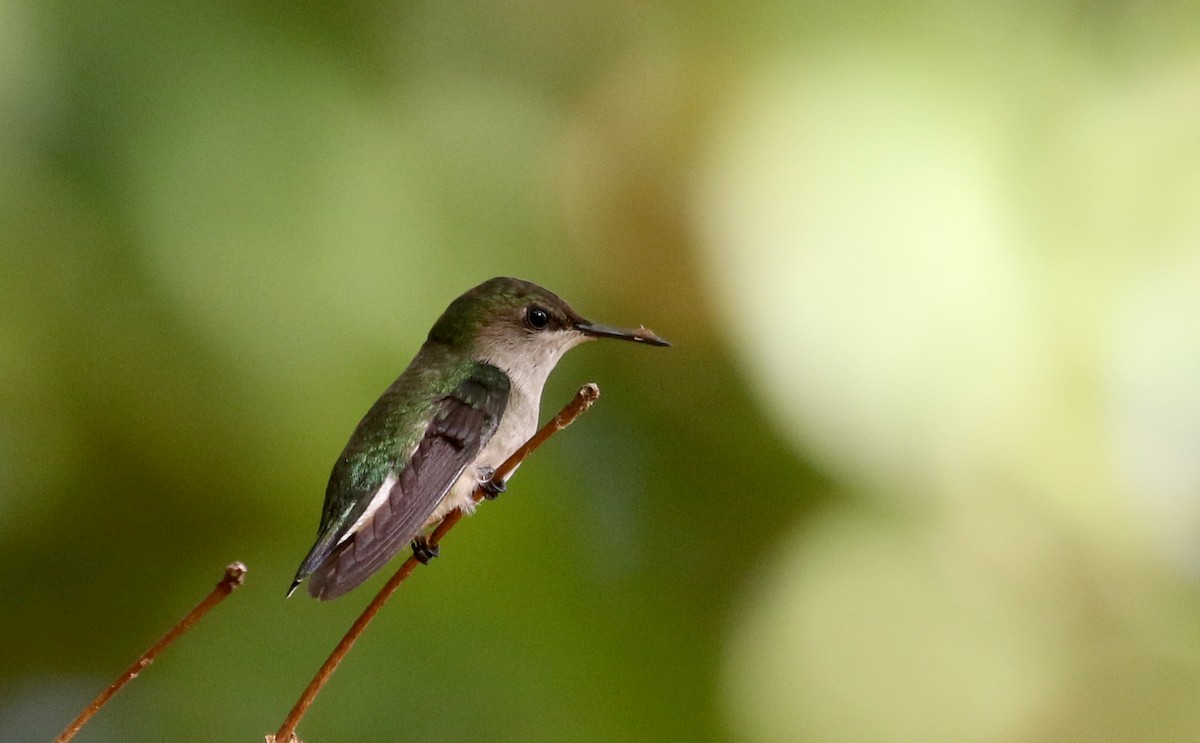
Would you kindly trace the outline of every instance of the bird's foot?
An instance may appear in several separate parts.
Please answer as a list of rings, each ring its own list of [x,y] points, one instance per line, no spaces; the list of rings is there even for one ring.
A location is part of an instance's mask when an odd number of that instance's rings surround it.
[[[413,540],[411,545],[414,557],[424,565],[428,565],[431,560],[439,555],[440,550],[438,546],[430,543],[426,535],[420,535]]]
[[[494,480],[495,469],[491,467],[484,467],[479,469],[480,477],[480,487],[483,491],[484,497],[489,500],[493,500],[502,493],[506,491],[506,482],[502,480],[498,482]]]

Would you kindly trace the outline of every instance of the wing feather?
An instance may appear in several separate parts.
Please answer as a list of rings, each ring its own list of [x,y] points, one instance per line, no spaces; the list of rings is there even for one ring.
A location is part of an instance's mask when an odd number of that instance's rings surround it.
[[[409,461],[399,472],[386,498],[358,530],[345,537],[312,574],[308,590],[315,598],[330,599],[339,596],[360,584],[409,544],[417,535],[438,504],[494,434],[507,403],[509,385],[507,378],[498,368],[478,364],[473,373],[452,393],[441,400],[425,433]]]

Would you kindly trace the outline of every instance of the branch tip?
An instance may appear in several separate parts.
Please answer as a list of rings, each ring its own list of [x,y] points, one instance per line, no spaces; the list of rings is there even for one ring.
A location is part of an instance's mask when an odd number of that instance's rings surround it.
[[[60,733],[53,743],[68,743],[86,723],[125,685],[153,663],[157,656],[173,643],[206,614],[225,599],[232,591],[243,583],[246,570],[245,564],[234,562],[227,566],[224,576],[196,606],[132,664],[107,688],[98,695],[85,710]]]
[[[244,563],[237,561],[228,565],[224,576],[218,585],[225,587],[231,590],[241,586],[244,582],[247,569]]]

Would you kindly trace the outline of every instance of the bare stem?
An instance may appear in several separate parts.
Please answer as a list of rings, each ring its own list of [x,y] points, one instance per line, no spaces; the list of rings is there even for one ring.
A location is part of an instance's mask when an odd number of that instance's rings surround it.
[[[68,726],[59,735],[53,743],[65,743],[71,740],[86,723],[123,687],[154,661],[159,654],[173,643],[193,625],[243,583],[247,568],[240,562],[234,562],[227,566],[223,577],[203,600],[197,605],[117,678],[112,684],[93,700],[89,706]]]
[[[294,732],[299,722],[313,702],[317,695],[373,618],[403,581],[411,574],[420,562],[411,554],[363,611],[326,660],[296,703],[279,729],[273,736],[266,736],[267,743],[295,741]],[[566,406],[495,470],[490,482],[502,485],[523,460],[553,435],[568,426],[594,403],[600,394],[597,384],[589,383],[581,388]],[[456,509],[446,516],[428,537],[430,546],[436,546],[446,534],[462,518],[462,511]],[[482,485],[471,495],[476,504],[485,497]]]

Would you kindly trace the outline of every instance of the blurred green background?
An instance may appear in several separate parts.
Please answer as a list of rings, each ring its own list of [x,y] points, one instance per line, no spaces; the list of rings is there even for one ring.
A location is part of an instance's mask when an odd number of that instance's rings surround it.
[[[495,274],[544,283],[597,321],[650,326],[677,344],[668,351],[595,343],[569,354],[546,391],[547,414],[587,380],[602,385],[601,404],[527,463],[504,497],[461,525],[382,613],[299,727],[305,740],[920,742],[1195,741],[1200,735],[1200,18],[1190,3],[689,3],[409,2],[1,2],[0,17],[0,741],[45,741],[201,596],[235,558],[249,565],[247,584],[105,709],[78,741],[258,740],[276,728],[319,664],[384,577],[329,605],[282,594],[314,535],[328,470],[361,414],[410,359],[436,315],[460,292]]]

